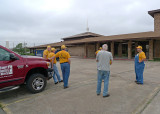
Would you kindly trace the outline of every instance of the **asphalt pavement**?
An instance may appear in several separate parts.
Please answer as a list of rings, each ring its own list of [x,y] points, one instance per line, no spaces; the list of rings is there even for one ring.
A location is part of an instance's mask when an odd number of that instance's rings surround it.
[[[99,96],[96,95],[97,77],[96,63],[94,59],[88,59],[72,58],[71,69],[71,73],[69,81],[69,89],[63,89],[63,82],[56,85],[54,84],[53,79],[49,80],[45,90],[43,92],[36,94],[32,94],[28,92],[24,86],[20,87],[19,89],[3,93],[0,93],[0,101],[2,104],[6,113],[11,114],[98,114],[96,113],[103,114],[132,114],[136,113],[151,114],[157,114],[157,112],[160,112],[158,106],[160,106],[160,75],[159,77],[160,71],[160,62],[152,62],[146,61],[146,67],[144,73],[144,85],[137,85],[135,82],[134,61],[128,61],[118,60],[114,61],[111,67],[111,73],[109,85],[109,89],[110,97],[106,98],[103,98],[102,94]],[[60,74],[61,74],[60,66],[58,62],[57,64]],[[103,83],[102,88],[103,90]]]

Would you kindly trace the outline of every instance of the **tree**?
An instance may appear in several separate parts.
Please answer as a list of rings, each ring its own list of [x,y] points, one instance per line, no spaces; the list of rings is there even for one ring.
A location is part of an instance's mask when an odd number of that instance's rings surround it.
[[[17,52],[18,54],[21,54],[21,55],[26,55],[27,52],[29,52],[29,49],[26,49],[26,46],[23,45],[22,43],[17,44],[15,48],[13,48],[13,51]],[[25,45],[27,45],[25,44]]]

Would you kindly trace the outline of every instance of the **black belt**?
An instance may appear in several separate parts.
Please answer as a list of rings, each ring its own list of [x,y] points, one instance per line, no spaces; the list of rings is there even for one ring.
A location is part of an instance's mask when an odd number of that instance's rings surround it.
[[[65,62],[63,63],[67,63],[69,62]],[[61,64],[63,64],[62,62]]]

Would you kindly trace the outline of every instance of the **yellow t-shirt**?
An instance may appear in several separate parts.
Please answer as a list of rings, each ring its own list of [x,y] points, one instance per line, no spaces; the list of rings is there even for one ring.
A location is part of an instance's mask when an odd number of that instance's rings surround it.
[[[48,52],[47,48],[45,51],[44,49],[43,55],[43,59],[45,54],[48,60],[48,56],[50,52],[49,50]]]
[[[49,53],[48,58],[51,58],[56,55],[52,52],[50,52],[50,55]],[[57,60],[56,62],[56,58],[55,58],[53,63],[56,64]],[[52,59],[49,61],[52,62]]]
[[[61,52],[60,50],[57,54],[56,52],[56,56],[55,54],[56,58],[59,57],[60,63],[70,62],[69,61],[70,55],[67,51],[63,50]]]
[[[100,50],[98,50],[97,52],[96,50],[96,55],[97,55]]]
[[[143,60],[141,59],[146,59],[146,56],[144,52],[140,52],[139,55],[139,61]]]

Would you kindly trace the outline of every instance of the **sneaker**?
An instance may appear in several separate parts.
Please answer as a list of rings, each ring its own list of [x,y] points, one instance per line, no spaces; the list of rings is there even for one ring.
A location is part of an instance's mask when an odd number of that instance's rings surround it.
[[[143,85],[143,83],[137,82],[137,84],[142,85]]]
[[[57,82],[56,82],[55,85],[59,83]]]
[[[111,95],[109,94],[105,95],[107,96],[103,96],[103,98],[108,97]]]
[[[62,80],[60,81],[58,82],[60,83],[64,81]]]
[[[69,88],[67,87],[69,86],[65,87],[63,88],[65,89]]]

